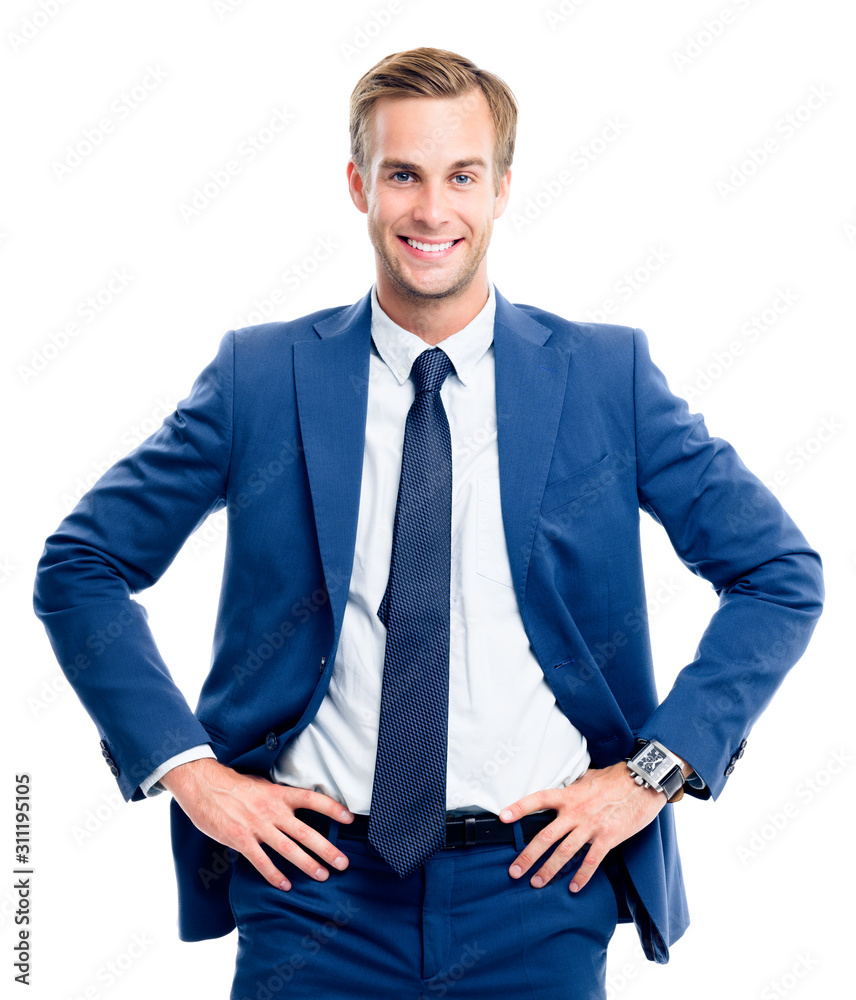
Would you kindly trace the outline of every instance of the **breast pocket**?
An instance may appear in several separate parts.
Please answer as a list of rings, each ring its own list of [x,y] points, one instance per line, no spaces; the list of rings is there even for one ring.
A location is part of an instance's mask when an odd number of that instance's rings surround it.
[[[500,498],[500,486],[498,477],[481,477],[477,482],[477,574],[509,588],[513,587],[504,531]]]
[[[542,497],[541,512],[545,513],[588,497],[606,488],[614,482],[615,476],[610,466],[610,457],[607,453],[601,460],[578,473],[547,486]]]

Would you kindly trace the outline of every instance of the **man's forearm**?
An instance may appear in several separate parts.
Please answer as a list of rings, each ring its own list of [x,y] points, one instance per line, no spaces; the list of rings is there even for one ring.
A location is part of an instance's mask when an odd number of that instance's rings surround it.
[[[199,759],[214,758],[215,754],[208,744],[193,747],[170,758],[157,768],[140,783],[140,790],[148,797],[152,797],[162,792],[166,787],[161,780],[167,773],[179,765]]]

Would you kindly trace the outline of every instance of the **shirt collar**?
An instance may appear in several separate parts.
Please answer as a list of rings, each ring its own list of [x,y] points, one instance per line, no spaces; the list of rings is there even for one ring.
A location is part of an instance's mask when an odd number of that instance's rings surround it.
[[[421,338],[396,324],[383,310],[379,303],[375,284],[372,289],[371,304],[372,309],[371,334],[376,349],[399,383],[403,384],[408,380],[413,362],[423,351],[431,348]],[[489,297],[483,308],[464,328],[442,341],[439,345],[451,360],[458,378],[466,386],[476,366],[489,349],[493,341],[496,300],[494,286],[489,282]]]

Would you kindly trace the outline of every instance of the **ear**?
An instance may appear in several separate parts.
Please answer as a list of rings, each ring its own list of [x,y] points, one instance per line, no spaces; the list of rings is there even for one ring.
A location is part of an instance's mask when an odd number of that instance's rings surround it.
[[[350,197],[357,208],[364,213],[368,213],[368,207],[367,200],[362,178],[357,167],[353,160],[350,160],[347,165],[347,172],[349,191]]]
[[[500,189],[495,203],[494,212],[494,219],[499,218],[504,212],[508,203],[511,178],[511,168],[506,173],[501,182]]]

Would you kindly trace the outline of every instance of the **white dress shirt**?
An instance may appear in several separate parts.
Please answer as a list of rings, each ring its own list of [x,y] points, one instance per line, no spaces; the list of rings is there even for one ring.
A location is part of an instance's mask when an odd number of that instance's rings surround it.
[[[467,326],[439,344],[455,366],[440,390],[450,427],[453,470],[447,800],[448,812],[498,811],[531,791],[568,785],[584,772],[591,763],[584,738],[561,711],[530,646],[514,594],[500,508],[493,336],[496,293],[490,284],[487,304]],[[356,813],[369,814],[376,752],[386,631],[376,612],[387,585],[406,416],[416,393],[409,375],[414,359],[429,347],[422,339],[398,326],[382,311],[373,288],[367,421],[355,555],[344,619],[330,685],[314,719],[279,753],[271,773],[276,782],[323,792]],[[213,753],[201,746],[167,761],[141,785],[147,795],[159,791],[158,779],[174,765]]]
[[[528,642],[513,589],[500,508],[493,345],[495,296],[492,284],[486,305],[466,327],[439,344],[455,366],[440,389],[451,433],[453,473],[451,541],[449,698],[447,774],[447,811],[483,810],[495,813],[531,791],[560,786],[576,779],[590,765],[585,740],[560,709]],[[352,812],[369,814],[377,741],[386,631],[376,612],[387,586],[406,417],[416,392],[409,374],[416,356],[431,348],[420,338],[395,324],[380,308],[375,288],[372,294],[372,334],[365,446],[354,563],[340,641],[329,688],[313,720],[279,753],[272,775],[277,782],[317,790],[345,804]]]

